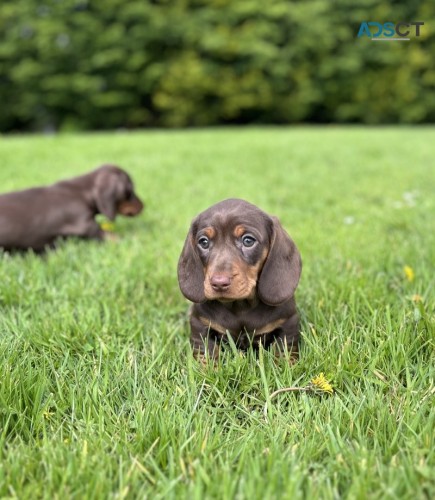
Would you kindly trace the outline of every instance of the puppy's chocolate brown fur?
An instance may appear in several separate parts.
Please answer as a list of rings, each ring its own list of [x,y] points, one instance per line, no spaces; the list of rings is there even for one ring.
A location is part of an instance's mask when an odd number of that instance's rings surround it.
[[[0,247],[6,250],[26,250],[31,249],[37,252],[42,252],[48,247],[52,247],[57,238],[66,238],[72,236],[90,239],[104,239],[104,233],[94,218],[96,214],[103,214],[112,221],[117,215],[134,216],[142,212],[143,204],[134,191],[133,183],[127,172],[113,165],[105,165],[93,171],[78,177],[58,182],[52,185],[17,191],[0,195]]]
[[[273,348],[278,355],[286,350],[297,356],[299,335],[298,320],[294,295],[300,277],[302,264],[299,252],[295,244],[282,227],[278,219],[269,215],[250,203],[237,199],[228,199],[216,204],[200,214],[193,220],[178,263],[178,276],[180,288],[184,296],[193,302],[190,315],[191,341],[195,354],[203,355],[207,352],[212,358],[218,358],[219,344],[228,340],[229,334],[240,349],[245,350],[250,346],[256,348],[260,345]]]

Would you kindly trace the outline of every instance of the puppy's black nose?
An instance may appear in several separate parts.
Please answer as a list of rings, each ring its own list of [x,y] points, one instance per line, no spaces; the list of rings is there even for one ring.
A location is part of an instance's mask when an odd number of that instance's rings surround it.
[[[214,275],[210,278],[210,283],[212,287],[215,291],[226,291],[229,287],[231,283],[231,279],[230,276],[218,274]]]

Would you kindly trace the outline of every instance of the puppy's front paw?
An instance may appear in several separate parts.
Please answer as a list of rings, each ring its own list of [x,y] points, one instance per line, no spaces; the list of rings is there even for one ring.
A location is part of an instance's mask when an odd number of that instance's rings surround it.
[[[296,364],[299,360],[299,349],[298,345],[294,345],[284,348],[276,344],[273,344],[272,351],[276,359],[277,360],[284,359],[288,360],[288,364],[292,366],[292,365]]]

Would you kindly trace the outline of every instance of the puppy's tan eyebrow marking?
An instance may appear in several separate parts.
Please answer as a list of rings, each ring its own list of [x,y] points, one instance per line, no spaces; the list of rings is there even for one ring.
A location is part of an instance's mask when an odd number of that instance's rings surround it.
[[[216,232],[214,228],[212,227],[208,227],[201,231],[201,232],[210,239],[214,238],[216,234]]]
[[[238,238],[242,236],[246,231],[246,228],[242,225],[237,225],[234,229],[233,234]]]

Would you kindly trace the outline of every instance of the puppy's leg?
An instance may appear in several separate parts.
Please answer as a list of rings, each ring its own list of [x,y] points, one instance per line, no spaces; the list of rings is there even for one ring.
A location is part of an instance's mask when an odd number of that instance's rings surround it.
[[[93,220],[88,223],[86,227],[86,231],[83,237],[89,239],[95,239],[101,241],[118,241],[120,236],[109,231],[104,231],[101,227],[96,221]]]
[[[215,340],[213,335],[209,328],[205,327],[198,318],[192,315],[190,317],[191,335],[190,340],[194,357],[203,363],[206,361],[207,357],[215,361],[217,361],[219,357],[219,345]]]
[[[91,239],[104,240],[106,236],[106,233],[102,230],[100,226],[94,219],[87,221],[87,223],[85,226],[84,230],[83,237]]]
[[[283,324],[275,338],[273,349],[274,354],[278,357],[282,357],[286,353],[288,353],[289,364],[293,364],[297,362],[299,358],[299,338],[300,334],[299,329],[299,319],[297,314],[295,313],[290,319]]]
[[[104,232],[99,225],[93,218],[86,217],[76,220],[72,223],[67,220],[62,227],[59,232],[60,236],[67,237],[73,236],[81,238],[89,239],[104,240]]]

